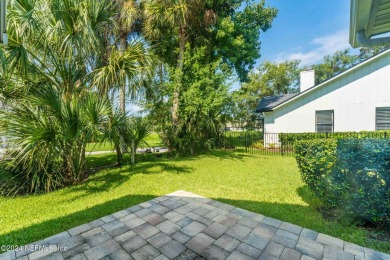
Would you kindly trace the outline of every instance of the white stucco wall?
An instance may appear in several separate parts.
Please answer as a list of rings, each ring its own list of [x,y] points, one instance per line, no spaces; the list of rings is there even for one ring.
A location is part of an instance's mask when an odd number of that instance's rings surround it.
[[[390,52],[386,55],[378,58],[322,86],[317,89],[310,91],[296,99],[277,108],[274,111],[265,113],[265,133],[290,133],[315,132],[315,111],[320,110],[334,110],[334,131],[339,132],[350,131],[375,130],[376,107],[390,107]]]

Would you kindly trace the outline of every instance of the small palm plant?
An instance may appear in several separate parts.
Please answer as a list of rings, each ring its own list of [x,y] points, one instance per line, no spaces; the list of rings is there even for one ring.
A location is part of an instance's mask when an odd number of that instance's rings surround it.
[[[78,183],[85,178],[86,168],[86,160],[85,156],[86,144],[91,141],[96,134],[101,131],[101,126],[107,119],[111,109],[109,103],[95,94],[89,93],[81,97],[73,96],[69,101],[51,87],[46,87],[28,96],[24,102],[8,106],[8,111],[3,112],[1,120],[4,126],[2,135],[12,142],[14,148],[10,153],[12,160],[7,167],[13,177],[3,181],[2,193],[13,193],[29,193],[48,192],[68,184]]]
[[[131,151],[130,152],[130,160],[131,164],[135,164],[136,160],[136,151],[139,147],[144,145],[148,145],[146,141],[145,142],[145,138],[151,134],[151,128],[149,123],[145,118],[137,117],[132,117],[134,118],[129,118],[127,121],[127,126],[123,136],[123,140],[126,147],[131,149],[126,149]]]

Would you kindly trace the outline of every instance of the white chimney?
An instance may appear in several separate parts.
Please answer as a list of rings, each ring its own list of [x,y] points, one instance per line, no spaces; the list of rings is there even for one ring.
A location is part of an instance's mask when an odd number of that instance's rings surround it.
[[[315,71],[311,69],[303,71],[300,72],[300,92],[302,92],[306,90],[315,85]]]

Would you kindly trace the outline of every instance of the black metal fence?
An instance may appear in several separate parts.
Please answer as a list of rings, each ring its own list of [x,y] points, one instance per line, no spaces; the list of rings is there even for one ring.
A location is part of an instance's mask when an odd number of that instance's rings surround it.
[[[294,144],[298,141],[304,140],[323,139],[359,138],[390,138],[390,131],[378,131],[356,132],[316,133],[263,133],[259,131],[224,131],[220,136],[216,144],[218,148],[225,150],[256,154],[292,156],[294,153]]]
[[[253,154],[261,154],[270,155],[274,154],[279,155],[293,155],[293,145],[282,145],[279,140],[279,134],[275,133],[264,133],[257,131],[226,131],[220,135],[217,145],[220,149],[231,151],[241,152]]]

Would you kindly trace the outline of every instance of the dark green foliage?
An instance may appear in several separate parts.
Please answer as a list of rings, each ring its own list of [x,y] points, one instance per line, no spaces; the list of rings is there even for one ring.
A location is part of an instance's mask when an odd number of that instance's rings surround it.
[[[7,152],[7,157],[12,158],[6,168],[10,175],[0,173],[0,177],[3,184],[0,188],[0,194],[7,195],[12,195],[24,193],[34,193],[49,192],[69,184],[79,183],[85,178],[86,170],[85,145],[101,131],[101,127],[110,111],[110,107],[108,101],[99,97],[93,93],[89,93],[81,97],[74,95],[66,99],[63,93],[51,87],[43,88],[20,101],[20,104],[7,106],[7,111],[1,112],[0,123],[5,126],[0,131],[0,136],[5,136],[11,145]]]
[[[354,138],[349,139],[329,140],[309,140],[297,142],[295,146],[296,158],[301,174],[303,180],[313,192],[323,203],[326,209],[337,210],[342,216],[346,216],[362,223],[372,223],[384,225],[390,225],[390,140],[386,139],[380,139],[364,138],[360,139]]]
[[[355,218],[364,222],[390,224],[390,140],[370,139],[342,139],[338,141],[337,152],[337,163],[333,169],[334,183],[339,180],[343,181],[346,188],[344,196],[344,202],[339,205],[347,214],[351,214]]]
[[[225,62],[235,70],[241,82],[248,81],[247,75],[255,63],[256,59],[260,58],[260,49],[261,43],[259,40],[261,31],[265,32],[270,28],[273,20],[277,14],[277,9],[266,6],[264,1],[255,2],[253,1],[246,1],[242,10],[231,1],[224,1],[224,6],[220,5],[216,12],[218,18],[217,23],[214,27],[210,41],[213,45],[210,49],[212,55],[216,55],[217,58],[222,57]],[[232,12],[226,15],[225,13],[226,7],[230,7]],[[239,1],[239,4],[244,3],[244,1]]]
[[[173,98],[171,94],[174,87],[173,78],[175,77],[176,69],[170,70],[168,76],[172,81],[161,85],[160,93],[154,93],[158,106],[151,104],[145,105],[150,108],[150,113],[149,117],[162,128],[157,129],[160,133],[164,143],[173,151],[183,154],[195,154],[213,147],[219,130],[223,125],[226,116],[224,107],[226,106],[228,99],[228,85],[227,81],[231,74],[230,69],[220,60],[214,62],[210,61],[205,52],[205,48],[199,48],[193,49],[187,48],[184,58],[183,76],[179,107],[180,120],[177,125],[170,124],[171,120],[170,115],[170,108],[169,104]]]

